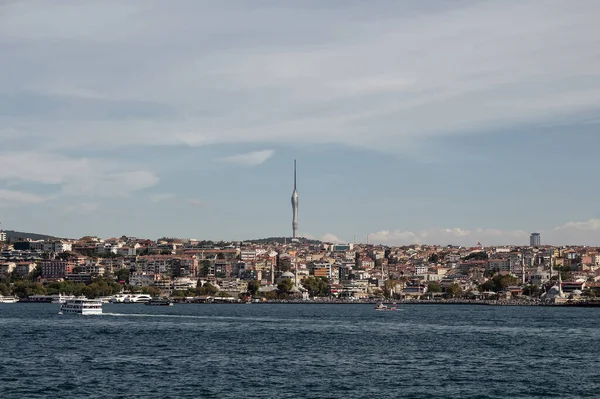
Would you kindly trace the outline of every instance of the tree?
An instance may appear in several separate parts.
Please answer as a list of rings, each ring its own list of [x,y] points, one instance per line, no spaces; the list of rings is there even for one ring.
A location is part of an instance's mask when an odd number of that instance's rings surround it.
[[[535,297],[539,295],[540,294],[540,290],[538,286],[530,284],[530,285],[525,286],[523,289],[523,295]]]
[[[200,288],[199,293],[201,295],[213,296],[216,295],[219,291],[219,289],[211,284],[210,282],[207,282]]]
[[[438,293],[442,292],[442,290],[441,286],[438,282],[434,281],[430,281],[427,286],[427,292],[434,293]]]
[[[115,275],[118,281],[125,281],[126,285],[127,284],[129,283],[130,272],[128,269],[124,268],[122,269],[120,269],[115,272]]]
[[[518,279],[516,277],[509,275],[497,275],[479,286],[480,291],[489,291],[500,292],[506,290],[506,288],[512,285],[516,285],[518,283]]]
[[[462,290],[460,286],[456,283],[453,284],[446,288],[446,293],[449,297],[453,298],[459,296],[462,292]]]
[[[487,260],[488,258],[488,256],[486,252],[475,252],[471,253],[464,258],[464,260]]]
[[[248,282],[248,292],[252,295],[250,296],[255,296],[257,293],[260,287],[260,282],[256,280],[253,280]]]
[[[278,289],[280,293],[287,294],[290,292],[293,287],[293,283],[291,279],[289,278],[283,278],[277,286],[277,290]]]
[[[204,277],[209,275],[211,263],[210,260],[204,259],[206,260],[202,260],[199,272],[201,274],[199,275]]]
[[[319,277],[317,278],[313,276],[309,276],[301,283],[308,291],[311,296],[323,296],[327,295],[327,289],[328,285],[327,280],[323,277]]]
[[[144,287],[142,287],[142,292],[143,294],[147,294],[153,297],[157,297],[161,295],[162,291],[158,288],[154,287],[146,286]]]
[[[399,281],[391,279],[389,279],[384,282],[384,296],[389,297],[393,297],[395,291],[395,287],[399,284]]]
[[[432,253],[429,258],[429,262],[432,263],[438,263],[439,259],[439,258],[438,254],[434,253]]]
[[[8,296],[10,291],[8,285],[7,285],[4,283],[0,283],[0,294],[4,296]]]

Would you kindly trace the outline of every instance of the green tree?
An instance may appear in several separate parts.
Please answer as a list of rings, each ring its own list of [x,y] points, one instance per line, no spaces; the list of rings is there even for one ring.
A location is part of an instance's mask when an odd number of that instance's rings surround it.
[[[534,297],[539,296],[540,292],[540,288],[536,285],[529,284],[523,288],[523,295]]]
[[[145,294],[149,295],[153,297],[157,297],[161,295],[163,293],[162,292],[159,288],[147,286],[143,287],[142,288],[142,293]]]
[[[200,276],[201,276],[205,277],[209,275],[211,263],[210,260],[204,259],[206,260],[202,260],[199,271]]]
[[[452,298],[459,296],[462,292],[462,290],[460,286],[456,283],[454,283],[446,288],[446,295]]]
[[[13,293],[18,296],[22,298],[27,297],[33,295],[43,295],[47,294],[47,289],[41,284],[36,282],[21,281],[14,283],[13,289]]]
[[[442,288],[440,284],[438,282],[434,281],[429,281],[427,287],[427,292],[434,293],[438,293],[442,292]]]
[[[290,278],[285,278],[281,280],[277,286],[278,291],[283,294],[288,294],[291,290],[292,289],[294,284]]]
[[[431,263],[438,263],[439,259],[439,258],[438,254],[434,253],[432,253],[429,258],[428,261]]]
[[[4,296],[8,296],[10,292],[10,290],[7,284],[3,283],[0,283],[0,294]]]
[[[210,282],[206,282],[201,288],[199,291],[199,294],[202,295],[214,296],[215,295],[219,292],[219,289],[211,284]]]
[[[118,281],[125,281],[126,284],[129,284],[130,271],[128,269],[124,268],[123,268],[121,269],[120,269],[115,272],[115,276]]]
[[[310,276],[303,280],[302,284],[308,291],[311,296],[315,297],[322,296],[326,296],[327,292],[328,284],[326,278]]]
[[[487,291],[500,292],[505,291],[507,287],[518,284],[518,280],[516,277],[509,275],[497,275],[495,276],[479,286],[480,291]]]
[[[260,282],[256,280],[253,280],[248,282],[248,292],[252,295],[250,296],[255,296],[257,293],[260,287]]]
[[[465,257],[464,260],[487,260],[488,258],[488,256],[486,252],[473,252]]]

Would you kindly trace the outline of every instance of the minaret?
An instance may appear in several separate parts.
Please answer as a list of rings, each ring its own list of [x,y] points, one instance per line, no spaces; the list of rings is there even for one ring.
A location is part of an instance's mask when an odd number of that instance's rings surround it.
[[[298,195],[296,189],[296,160],[294,160],[294,188],[293,193],[291,199],[293,214],[293,218],[292,225],[293,231],[292,238],[298,238]]]

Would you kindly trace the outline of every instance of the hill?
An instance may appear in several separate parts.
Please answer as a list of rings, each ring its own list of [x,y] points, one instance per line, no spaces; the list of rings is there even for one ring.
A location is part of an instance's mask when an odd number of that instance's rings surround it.
[[[7,236],[7,242],[13,242],[25,239],[38,240],[46,240],[59,239],[53,236],[35,233],[22,232],[11,230],[4,230]]]

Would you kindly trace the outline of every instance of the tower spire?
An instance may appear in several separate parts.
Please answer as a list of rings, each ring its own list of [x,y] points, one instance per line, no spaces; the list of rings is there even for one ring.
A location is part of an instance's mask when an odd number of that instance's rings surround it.
[[[294,160],[294,188],[291,200],[293,214],[292,229],[292,238],[294,239],[298,238],[298,195],[296,189],[296,160]]]

